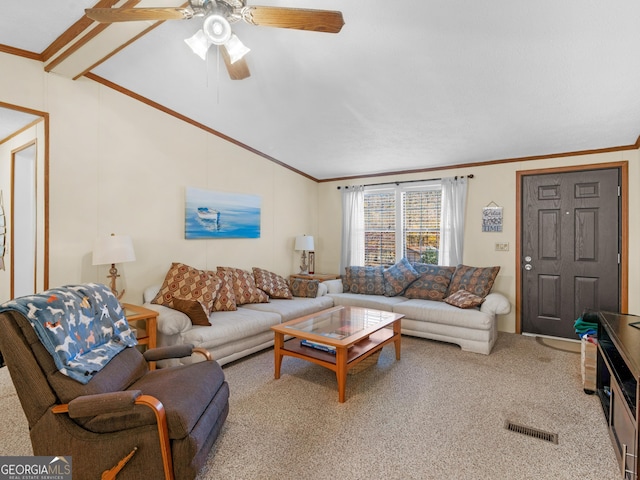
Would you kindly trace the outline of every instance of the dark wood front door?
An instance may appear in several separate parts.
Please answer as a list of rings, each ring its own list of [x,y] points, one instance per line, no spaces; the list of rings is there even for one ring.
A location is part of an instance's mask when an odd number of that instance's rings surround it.
[[[619,311],[620,299],[620,211],[619,168],[578,171],[523,176],[521,188],[521,264],[522,332],[577,339],[573,324],[585,309]]]

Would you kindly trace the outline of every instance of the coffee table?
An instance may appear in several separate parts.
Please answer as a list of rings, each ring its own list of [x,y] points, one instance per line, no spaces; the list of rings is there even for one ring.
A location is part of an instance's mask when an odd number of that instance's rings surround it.
[[[365,308],[346,306],[338,306],[270,327],[274,332],[275,378],[279,380],[283,356],[292,356],[318,364],[335,372],[338,384],[339,402],[345,401],[347,371],[390,343],[394,343],[396,359],[400,360],[401,348],[401,320],[405,315]],[[303,345],[303,341],[322,343],[330,352]],[[285,336],[291,338],[285,341]]]

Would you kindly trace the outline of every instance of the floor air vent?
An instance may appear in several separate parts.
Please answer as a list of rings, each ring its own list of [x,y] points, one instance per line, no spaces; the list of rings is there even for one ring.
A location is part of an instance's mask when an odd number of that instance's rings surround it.
[[[505,428],[509,430],[514,432],[523,434],[528,436],[546,441],[551,443],[558,444],[558,434],[556,433],[545,432],[545,431],[517,424],[510,421],[506,421]]]

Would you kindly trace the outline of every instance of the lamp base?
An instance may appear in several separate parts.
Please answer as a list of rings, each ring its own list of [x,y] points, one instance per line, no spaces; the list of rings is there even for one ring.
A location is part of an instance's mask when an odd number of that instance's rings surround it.
[[[310,274],[309,273],[306,253],[304,250],[302,251],[301,260],[300,270],[299,274],[306,275]]]
[[[123,296],[125,292],[123,288],[122,292],[118,292],[116,288],[116,279],[121,275],[118,275],[117,269],[115,266],[115,264],[111,264],[111,267],[109,271],[110,275],[106,277],[111,279],[110,284],[110,288],[112,292],[116,297],[119,301]]]

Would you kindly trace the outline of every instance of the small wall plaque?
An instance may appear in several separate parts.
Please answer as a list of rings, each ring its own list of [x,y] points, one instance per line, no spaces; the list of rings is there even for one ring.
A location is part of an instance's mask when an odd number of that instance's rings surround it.
[[[490,204],[484,207],[482,213],[482,232],[502,232],[503,222],[503,207],[499,206],[492,201]]]

